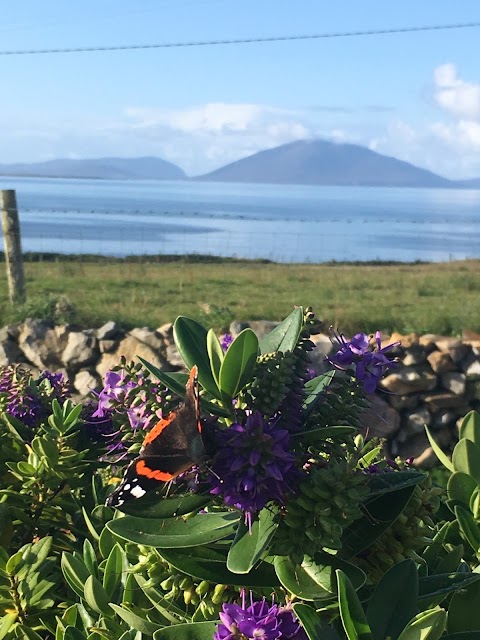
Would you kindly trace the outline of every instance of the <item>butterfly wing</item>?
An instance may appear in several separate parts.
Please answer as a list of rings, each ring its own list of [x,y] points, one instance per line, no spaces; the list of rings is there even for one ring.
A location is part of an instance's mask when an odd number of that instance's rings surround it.
[[[149,491],[159,487],[161,483],[169,481],[203,460],[205,456],[205,451],[201,433],[198,375],[197,367],[193,366],[186,387],[185,401],[167,416],[156,423],[146,436],[138,457],[130,463],[119,486],[109,497],[107,502],[107,506],[119,506],[127,500],[140,497]]]

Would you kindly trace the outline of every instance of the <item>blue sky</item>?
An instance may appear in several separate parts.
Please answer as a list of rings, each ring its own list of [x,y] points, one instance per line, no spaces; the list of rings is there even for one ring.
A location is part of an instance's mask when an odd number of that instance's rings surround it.
[[[297,139],[318,137],[361,144],[451,177],[480,177],[480,28],[456,30],[330,39],[220,46],[70,54],[0,56],[0,74],[3,89],[0,104],[0,162],[38,161],[61,157],[84,157],[157,155],[178,164],[190,174],[201,173],[257,151]],[[87,0],[75,3],[62,0],[24,0],[20,3],[3,3],[0,30],[0,50],[80,47],[292,35],[480,21],[479,0],[405,0],[394,3],[383,0],[338,0],[334,3],[315,0]]]

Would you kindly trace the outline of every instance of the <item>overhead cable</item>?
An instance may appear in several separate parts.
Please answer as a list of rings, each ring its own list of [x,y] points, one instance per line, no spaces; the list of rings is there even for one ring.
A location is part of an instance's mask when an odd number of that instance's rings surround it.
[[[448,24],[417,26],[337,32],[327,32],[315,34],[291,35],[217,40],[170,42],[147,44],[118,45],[108,46],[90,46],[66,48],[31,49],[0,50],[0,56],[51,54],[97,52],[175,48],[182,48],[208,46],[231,45],[293,41],[371,36],[409,33],[474,28],[480,27],[480,22]]]

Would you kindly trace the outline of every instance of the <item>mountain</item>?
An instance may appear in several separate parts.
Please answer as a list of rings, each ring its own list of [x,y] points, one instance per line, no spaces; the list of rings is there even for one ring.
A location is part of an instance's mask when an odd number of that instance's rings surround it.
[[[382,155],[360,145],[337,143],[320,140],[302,140],[265,150],[227,165],[212,172],[194,178],[203,181],[217,181],[284,184],[404,187],[451,187],[456,186],[454,182],[408,163],[394,158]]]
[[[456,179],[455,184],[458,188],[473,189],[480,189],[480,178],[472,178],[474,179],[457,180]]]
[[[151,157],[141,157],[139,158],[110,158],[88,159],[59,159],[36,163],[0,164],[0,175],[7,176],[19,176],[65,178],[114,179],[143,179],[176,180],[185,179],[186,176],[182,169],[175,165],[159,158]]]

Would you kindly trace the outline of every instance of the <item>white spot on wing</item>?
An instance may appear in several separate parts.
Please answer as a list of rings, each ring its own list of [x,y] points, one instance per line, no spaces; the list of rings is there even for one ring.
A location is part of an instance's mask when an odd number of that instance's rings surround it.
[[[130,492],[135,498],[139,498],[143,496],[146,492],[144,489],[137,485],[138,486],[133,487]]]

